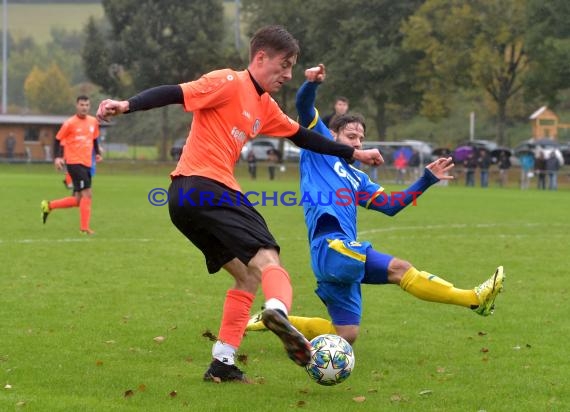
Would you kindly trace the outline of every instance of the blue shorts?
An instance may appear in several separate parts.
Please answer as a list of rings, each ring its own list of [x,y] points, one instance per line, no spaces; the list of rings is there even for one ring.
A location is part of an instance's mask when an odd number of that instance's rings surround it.
[[[387,283],[388,266],[393,256],[381,253],[373,249],[369,242],[358,242],[348,238],[344,234],[332,233],[314,239],[311,245],[312,268],[317,280],[317,288],[315,292],[326,305],[333,324],[338,325],[360,325],[362,309],[361,284],[383,284]]]

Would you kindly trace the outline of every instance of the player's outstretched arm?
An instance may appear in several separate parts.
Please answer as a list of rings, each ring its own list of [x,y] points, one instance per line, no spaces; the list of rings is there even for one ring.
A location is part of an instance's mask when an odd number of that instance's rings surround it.
[[[124,113],[130,113],[141,110],[147,110],[172,104],[184,104],[184,98],[182,88],[178,85],[164,85],[145,90],[127,100],[118,100],[106,99],[101,102],[97,111],[97,119],[104,121],[108,121],[110,117],[117,116]]]

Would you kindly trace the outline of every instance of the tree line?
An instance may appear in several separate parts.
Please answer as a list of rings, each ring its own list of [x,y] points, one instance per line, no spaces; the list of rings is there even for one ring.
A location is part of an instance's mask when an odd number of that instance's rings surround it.
[[[303,78],[303,69],[321,62],[326,63],[329,76],[318,97],[321,112],[328,110],[335,95],[348,96],[352,108],[365,114],[372,129],[382,140],[390,136],[390,128],[419,116],[437,122],[448,117],[458,98],[477,110],[487,112],[494,127],[495,139],[501,144],[506,141],[505,130],[514,123],[524,121],[538,106],[563,107],[570,85],[570,66],[566,63],[570,50],[570,3],[565,0],[397,0],[347,0],[343,1],[291,0],[284,2],[268,0],[241,0],[240,27],[245,39],[264,24],[283,24],[300,41],[301,49],[293,80],[275,96],[285,110],[294,117],[294,95]],[[161,84],[174,84],[195,79],[201,74],[216,68],[245,69],[248,59],[247,42],[239,51],[234,47],[235,23],[232,15],[224,14],[224,2],[220,0],[189,1],[185,0],[101,0],[106,17],[100,21],[91,19],[82,33],[52,32],[53,41],[45,46],[38,46],[28,39],[10,40],[10,94],[13,105],[44,113],[67,113],[74,93],[85,92],[97,99],[104,96],[127,97],[140,90]],[[120,139],[160,142],[161,155],[165,157],[168,142],[185,134],[190,118],[178,108],[165,108],[142,116],[126,116],[110,131]]]

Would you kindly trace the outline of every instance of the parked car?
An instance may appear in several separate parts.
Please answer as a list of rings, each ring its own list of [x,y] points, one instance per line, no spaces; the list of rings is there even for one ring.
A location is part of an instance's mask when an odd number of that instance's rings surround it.
[[[241,154],[242,159],[246,161],[249,150],[253,150],[255,156],[258,161],[264,161],[268,159],[268,150],[279,150],[279,144],[281,139],[276,138],[258,137],[246,143],[242,149]],[[281,153],[281,160],[286,161],[298,161],[300,156],[300,149],[289,141],[285,139],[283,149],[284,147],[283,153]]]
[[[181,138],[174,141],[172,148],[171,146],[170,154],[173,160],[177,161],[179,160],[182,153],[182,151],[186,141],[186,138]]]

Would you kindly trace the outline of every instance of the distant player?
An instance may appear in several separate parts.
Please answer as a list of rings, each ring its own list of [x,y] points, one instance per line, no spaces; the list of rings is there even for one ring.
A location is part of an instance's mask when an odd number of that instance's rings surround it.
[[[495,298],[502,288],[504,276],[502,266],[498,267],[490,279],[471,290],[458,289],[438,276],[417,269],[409,262],[375,250],[369,242],[357,240],[357,205],[393,216],[441,179],[453,179],[446,174],[453,166],[451,158],[441,158],[427,165],[422,176],[405,191],[406,195],[397,199],[385,193],[383,187],[371,181],[365,173],[353,167],[346,160],[332,156],[313,153],[303,150],[300,161],[301,191],[305,197],[308,193],[314,204],[304,201],[304,211],[310,246],[312,267],[317,281],[316,293],[326,306],[332,322],[325,319],[290,316],[291,323],[309,339],[321,334],[329,333],[338,334],[353,344],[358,335],[362,311],[361,284],[397,284],[405,291],[423,300],[457,305],[469,308],[479,315],[487,316],[493,312]],[[365,123],[361,115],[349,114],[340,116],[333,120],[329,131],[320,118],[314,105],[317,87],[326,78],[325,66],[305,71],[307,80],[297,92],[297,106],[300,124],[307,126],[332,139],[359,149],[365,136]],[[246,330],[263,330],[263,325],[253,316]],[[330,203],[328,194],[335,196]]]
[[[91,235],[95,232],[90,228],[91,206],[92,200],[91,177],[91,168],[94,163],[93,155],[95,151],[95,162],[102,160],[98,143],[99,131],[99,124],[97,119],[93,116],[88,115],[90,107],[90,101],[87,96],[81,95],[76,98],[76,114],[65,121],[56,135],[54,146],[54,164],[59,171],[65,166],[71,177],[73,185],[73,196],[50,201],[42,200],[41,205],[42,218],[44,225],[52,210],[62,208],[80,207],[80,233]]]

